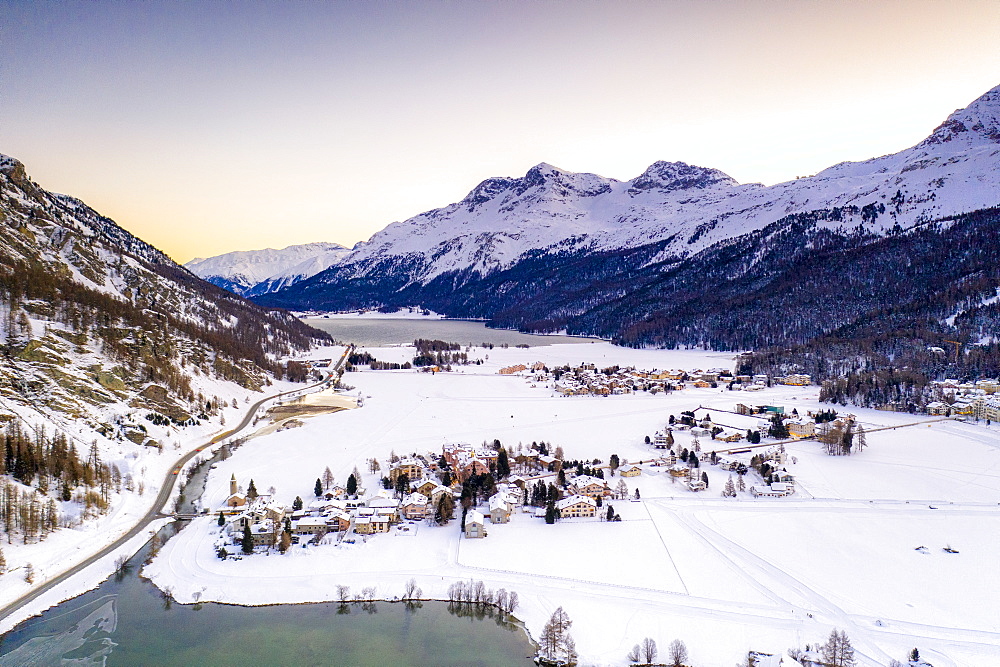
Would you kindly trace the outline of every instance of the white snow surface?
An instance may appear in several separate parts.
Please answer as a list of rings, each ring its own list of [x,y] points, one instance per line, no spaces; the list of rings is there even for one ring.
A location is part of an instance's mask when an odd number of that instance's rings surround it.
[[[873,222],[863,222],[860,215],[846,215],[832,226],[851,231],[861,226],[868,232],[883,233],[898,224],[903,230],[931,219],[1000,205],[1000,85],[953,114],[922,143],[897,153],[860,162],[843,162],[812,176],[767,187],[757,184],[740,184],[720,171],[676,162],[656,162],[638,177],[624,182],[594,174],[569,172],[542,162],[521,178],[499,177],[480,182],[462,201],[391,224],[357,246],[339,262],[348,276],[359,277],[402,266],[412,282],[424,283],[445,272],[469,269],[482,274],[512,266],[528,251],[600,250],[635,247],[670,238],[662,257],[686,258],[720,241],[762,228],[790,214],[846,206],[885,205],[886,211]]]
[[[995,564],[1000,515],[1000,429],[857,408],[838,408],[855,413],[868,432],[868,449],[852,457],[828,457],[810,440],[789,445],[789,471],[796,476],[797,494],[787,498],[720,497],[729,473],[704,463],[710,490],[695,495],[649,465],[641,476],[624,479],[630,491],[640,489],[641,502],[611,500],[622,523],[567,518],[550,527],[528,514],[516,513],[509,524],[487,526],[488,538],[463,540],[456,520],[443,528],[420,523],[414,536],[379,535],[353,545],[295,546],[286,554],[220,561],[213,550],[218,531],[213,517],[198,520],[168,542],[145,572],[159,587],[171,586],[178,601],[210,600],[247,605],[335,600],[337,585],[375,586],[381,599],[398,596],[412,577],[428,597],[444,598],[451,582],[472,579],[519,592],[518,615],[535,638],[556,606],[563,606],[573,621],[572,632],[584,665],[624,665],[626,652],[648,635],[664,648],[674,638],[685,640],[695,665],[732,665],[751,649],[774,653],[823,641],[833,627],[846,630],[863,666],[884,665],[915,647],[934,665],[973,667],[1000,664],[1000,619],[994,611],[1000,583]],[[260,490],[274,485],[278,501],[289,506],[296,495],[306,499],[327,465],[341,485],[356,465],[369,491],[379,488],[365,460],[440,450],[444,443],[501,440],[510,450],[540,439],[564,448],[567,458],[649,460],[654,452],[643,441],[682,410],[708,411],[717,422],[742,429],[756,426],[757,419],[728,413],[739,402],[782,405],[800,412],[818,407],[818,387],[776,387],[751,394],[722,388],[606,397],[556,397],[551,388],[518,376],[499,376],[497,369],[517,363],[629,365],[647,369],[732,367],[733,354],[628,349],[599,343],[469,351],[485,364],[432,375],[411,371],[365,371],[344,375],[365,400],[362,408],[308,419],[303,426],[252,440],[211,472],[204,499],[210,508],[225,500],[231,474],[245,486],[252,477]],[[412,348],[371,349],[379,360],[404,361]],[[675,431],[678,446],[689,446],[690,434]],[[919,425],[877,432],[871,429],[915,423]],[[762,482],[751,473],[746,487]],[[332,356],[317,349],[315,359]]]
[[[248,251],[236,251],[208,258],[195,258],[185,264],[185,268],[202,278],[224,278],[248,290],[262,283],[267,283],[275,290],[316,274],[337,263],[349,253],[349,249],[337,243],[317,242],[290,246],[281,249],[267,249]]]

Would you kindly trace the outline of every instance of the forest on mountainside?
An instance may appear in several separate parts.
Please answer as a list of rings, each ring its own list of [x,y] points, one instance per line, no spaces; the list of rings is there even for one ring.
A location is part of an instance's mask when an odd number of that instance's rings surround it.
[[[661,257],[670,239],[637,248],[601,252],[531,253],[508,269],[483,276],[466,271],[443,274],[426,284],[397,285],[398,265],[340,285],[315,307],[399,307],[416,304],[450,316],[488,318],[490,326],[525,330],[601,336],[625,346],[684,347],[756,351],[742,362],[745,370],[778,374],[805,372],[820,380],[859,372],[900,368],[927,378],[1000,376],[1000,304],[995,299],[1000,288],[1000,209],[989,209],[927,222],[908,230],[896,229],[880,237],[864,227],[884,214],[884,209],[843,207],[790,215],[758,231],[718,243],[688,259]],[[298,285],[296,298],[319,297],[335,269]],[[863,222],[848,233],[833,231],[826,223],[839,221],[854,216]],[[928,347],[949,347],[947,340],[964,342],[961,357],[935,352]],[[261,300],[280,303],[282,293]]]

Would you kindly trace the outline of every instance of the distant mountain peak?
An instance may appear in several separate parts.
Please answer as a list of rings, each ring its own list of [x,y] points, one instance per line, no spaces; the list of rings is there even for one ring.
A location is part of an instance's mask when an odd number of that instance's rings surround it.
[[[959,139],[966,139],[970,141],[979,141],[983,139],[993,143],[1000,143],[1000,86],[997,86],[976,99],[968,106],[952,113],[921,145],[930,145],[950,142]]]
[[[591,197],[610,192],[612,183],[617,183],[615,179],[606,178],[595,174],[570,172],[554,166],[546,162],[542,162],[528,170],[524,177],[520,179],[515,188],[515,192],[520,195],[533,188],[542,188],[550,190],[558,196],[576,195],[586,197]]]
[[[681,162],[656,161],[639,176],[632,181],[629,193],[634,195],[643,191],[655,189],[666,192],[685,189],[703,189],[719,185],[732,186],[738,185],[737,181],[718,169],[701,167]]]
[[[244,296],[264,293],[287,286],[316,274],[335,264],[350,251],[342,245],[334,242],[314,242],[306,244],[293,245],[280,249],[271,248],[249,251],[236,251],[208,258],[196,258],[183,265],[194,274],[221,287]]]

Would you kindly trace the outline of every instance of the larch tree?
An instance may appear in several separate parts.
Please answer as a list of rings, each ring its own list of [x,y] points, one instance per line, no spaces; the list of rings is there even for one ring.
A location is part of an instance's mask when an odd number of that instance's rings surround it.
[[[568,632],[573,623],[560,605],[554,612],[543,628],[540,638],[542,656],[552,661],[561,660],[566,660],[569,648],[575,653],[575,646],[572,642]]]
[[[327,466],[324,471],[322,477],[324,489],[328,491],[333,485],[334,481],[334,477],[329,467]]]
[[[821,647],[820,651],[823,656],[825,663],[830,667],[854,667],[856,663],[854,656],[854,651],[850,641],[845,632],[841,630],[833,629],[826,643]]]

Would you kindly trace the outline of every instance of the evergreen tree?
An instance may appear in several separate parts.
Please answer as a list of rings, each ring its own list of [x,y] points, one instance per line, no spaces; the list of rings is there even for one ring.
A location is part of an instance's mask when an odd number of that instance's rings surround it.
[[[639,500],[640,498],[640,492],[638,488],[636,488],[634,494],[634,498],[635,500]]]
[[[508,455],[505,448],[500,447],[498,452],[497,463],[497,475],[500,480],[506,479],[510,474],[510,467]]]
[[[292,503],[292,507],[293,511],[298,511],[303,509],[304,503],[300,496],[296,496]]]
[[[252,554],[254,547],[254,542],[253,537],[249,523],[247,523],[244,527],[241,543],[241,549],[244,554]]]
[[[323,495],[323,486],[321,481],[318,477],[315,482],[314,489],[314,494],[317,498]]]
[[[259,495],[254,482],[251,478],[247,491],[247,498],[251,500],[255,500]]]
[[[550,501],[546,504],[545,517],[545,523],[550,525],[556,523],[557,513],[554,502]]]
[[[918,648],[914,647],[910,652],[909,659],[912,663],[920,660],[920,654]]]
[[[223,512],[220,511],[218,517],[217,523],[219,527],[221,527],[225,525],[225,518]]]
[[[454,512],[454,498],[450,492],[441,494],[436,510],[435,519],[439,525],[445,525],[453,518]]]
[[[701,477],[702,482],[705,484],[706,488],[708,488],[709,482],[707,474],[707,472],[702,472]]]
[[[398,497],[402,498],[409,490],[410,483],[409,476],[405,473],[397,475],[395,486],[395,491]]]
[[[346,485],[346,490],[348,494],[352,496],[356,495],[358,487],[357,479],[353,473],[348,477]]]
[[[774,414],[771,418],[771,424],[769,428],[769,436],[778,439],[785,439],[790,437],[787,428],[779,414]]]

